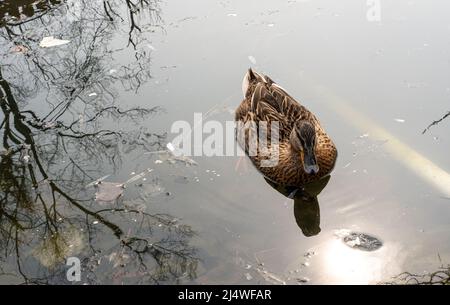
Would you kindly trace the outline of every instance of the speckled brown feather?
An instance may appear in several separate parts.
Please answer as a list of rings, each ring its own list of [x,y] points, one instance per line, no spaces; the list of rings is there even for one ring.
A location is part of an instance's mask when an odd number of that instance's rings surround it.
[[[267,77],[263,77],[259,74],[255,73],[256,77],[248,83],[248,88],[244,99],[236,110],[235,115],[235,120],[243,123],[247,123],[264,121],[268,122],[279,121],[280,138],[279,147],[279,161],[274,167],[261,167],[261,161],[265,159],[258,154],[255,156],[249,156],[256,168],[266,177],[274,182],[283,185],[296,186],[300,186],[319,179],[327,175],[333,170],[337,156],[337,151],[335,145],[321,126],[319,121],[314,114],[310,112],[307,108],[301,105],[284,90]],[[316,131],[316,143],[315,152],[319,170],[318,174],[307,174],[303,169],[303,165],[302,154],[294,150],[290,145],[289,137],[295,122],[300,120],[305,120],[312,124]],[[250,133],[258,132],[253,128],[245,128],[239,132],[244,132],[245,137],[238,141],[242,148],[248,153],[248,143]],[[241,143],[245,139],[245,143]]]

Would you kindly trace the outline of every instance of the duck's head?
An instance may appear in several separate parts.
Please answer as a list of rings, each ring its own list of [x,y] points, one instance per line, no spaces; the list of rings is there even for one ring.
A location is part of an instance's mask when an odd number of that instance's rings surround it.
[[[317,162],[315,153],[316,141],[316,130],[312,124],[304,120],[300,120],[295,123],[290,136],[290,141],[293,148],[300,154],[300,157],[303,161],[303,167],[304,171],[308,174],[314,174],[318,173],[319,169]]]

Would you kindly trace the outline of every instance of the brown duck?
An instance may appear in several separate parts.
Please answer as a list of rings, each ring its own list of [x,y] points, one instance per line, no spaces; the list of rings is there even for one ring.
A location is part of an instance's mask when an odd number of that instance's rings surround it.
[[[324,130],[316,116],[290,96],[287,92],[268,77],[249,69],[244,78],[242,86],[244,98],[234,114],[237,122],[237,140],[258,170],[268,179],[280,185],[297,186],[302,186],[310,182],[315,181],[329,174],[333,170],[337,156],[337,150],[333,142]],[[278,153],[278,161],[268,167],[263,161],[267,158],[267,151],[258,147],[263,133],[265,140],[264,146],[271,150],[276,149]],[[278,144],[271,144],[273,130],[278,132]],[[266,133],[261,132],[261,122],[267,122]],[[254,138],[258,143],[256,150],[251,148],[256,146],[250,144]],[[274,122],[278,122],[278,129],[273,129],[269,126],[275,126]]]

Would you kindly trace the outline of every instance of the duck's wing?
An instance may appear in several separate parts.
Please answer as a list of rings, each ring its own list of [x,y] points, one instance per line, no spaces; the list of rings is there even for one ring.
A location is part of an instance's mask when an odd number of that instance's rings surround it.
[[[283,88],[274,82],[266,76],[267,81],[268,85],[268,89],[276,102],[278,108],[280,113],[285,117],[287,121],[294,122],[298,120],[307,120],[315,122],[317,120],[313,113],[310,112],[307,108],[302,105],[295,99]]]
[[[280,106],[278,102],[272,94],[265,83],[261,82],[256,85],[254,92],[251,97],[251,108],[253,112],[257,113],[257,109],[267,112],[280,112]],[[270,107],[266,109],[266,107]]]
[[[286,117],[291,118],[296,117],[305,109],[298,102],[281,87],[274,83],[269,87],[269,89],[277,102],[279,106],[280,110]]]
[[[273,132],[277,133],[279,139],[284,136],[285,132],[281,132],[286,124],[286,120],[278,111],[275,107],[277,106],[274,102],[273,98],[264,86],[264,83],[258,83],[255,88],[241,104],[236,111],[235,118],[237,122],[236,131],[236,139],[242,149],[249,155],[256,157],[257,159],[259,147],[258,142],[262,139],[264,139],[265,143],[272,143],[273,137]],[[273,124],[273,122],[278,122],[278,124]]]
[[[280,106],[281,106],[277,100],[272,94],[268,88],[266,83],[258,83],[252,95],[251,100],[250,107],[255,116],[258,121],[272,122],[277,121],[280,125],[281,130],[286,126],[288,121],[285,115],[281,110]]]

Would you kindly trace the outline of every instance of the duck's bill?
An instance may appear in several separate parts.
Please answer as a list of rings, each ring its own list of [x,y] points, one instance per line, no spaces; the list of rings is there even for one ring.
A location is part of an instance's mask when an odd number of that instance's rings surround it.
[[[313,151],[311,150],[313,149],[307,149],[305,150],[304,151],[304,169],[307,174],[317,174],[319,170],[319,166],[318,165]]]

